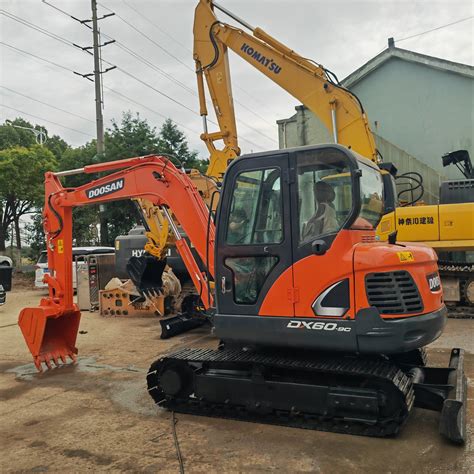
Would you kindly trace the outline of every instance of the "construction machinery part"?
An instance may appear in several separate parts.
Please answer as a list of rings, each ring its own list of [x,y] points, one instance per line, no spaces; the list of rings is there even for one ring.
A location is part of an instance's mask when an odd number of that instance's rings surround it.
[[[161,339],[167,339],[199,327],[206,325],[211,325],[213,312],[207,312],[202,305],[199,295],[193,293],[185,296],[181,303],[181,310],[178,315],[160,321],[161,329]]]
[[[154,256],[146,253],[139,257],[132,256],[129,260],[126,266],[127,273],[138,291],[142,294],[158,294],[161,290],[163,283],[162,277],[166,266],[166,258],[159,260]]]
[[[51,369],[53,364],[66,363],[68,356],[74,363],[78,351],[75,346],[81,314],[77,305],[73,302],[72,269],[72,209],[77,206],[96,204],[124,199],[143,198],[159,207],[167,205],[173,207],[176,218],[186,227],[186,231],[198,250],[201,258],[207,261],[210,274],[214,272],[214,225],[208,219],[209,212],[202,199],[185,172],[175,167],[168,158],[154,155],[90,165],[83,168],[55,173],[49,171],[45,175],[45,206],[43,213],[50,273],[45,276],[45,281],[48,285],[49,297],[41,299],[40,306],[25,308],[20,312],[18,323],[38,370],[42,370],[42,363]],[[207,277],[200,270],[185,239],[181,239],[177,248],[196,286],[203,288],[202,304],[210,308],[213,304],[212,296],[207,289]],[[101,173],[115,172],[75,188],[64,188],[60,181],[60,176],[83,173]],[[137,280],[141,280],[148,285],[147,291],[154,291],[155,279],[164,269],[164,262],[155,260],[158,266],[151,276],[148,269],[137,265],[133,268]]]
[[[147,375],[148,391],[157,405],[174,411],[204,416],[220,417],[358,435],[381,437],[396,435],[404,424],[413,406],[440,411],[440,433],[454,443],[463,444],[466,438],[466,380],[463,367],[463,350],[453,349],[448,369],[403,364],[395,365],[393,361],[379,357],[367,358],[350,355],[330,356],[323,353],[287,353],[283,351],[259,352],[231,349],[214,350],[187,348],[161,358],[152,364]]]
[[[395,366],[380,360],[359,359],[350,355],[346,358],[309,354],[257,353],[239,350],[185,349],[160,359],[152,365],[147,375],[148,391],[157,404],[174,411],[207,416],[214,416],[304,428],[370,436],[389,436],[397,434],[405,422],[413,405],[414,394],[410,378]]]
[[[452,349],[448,368],[428,367],[410,369],[410,372],[413,376],[415,395],[415,406],[441,412],[439,430],[443,436],[455,443],[462,444],[466,441],[466,415],[467,381],[464,372],[464,350],[457,348]]]

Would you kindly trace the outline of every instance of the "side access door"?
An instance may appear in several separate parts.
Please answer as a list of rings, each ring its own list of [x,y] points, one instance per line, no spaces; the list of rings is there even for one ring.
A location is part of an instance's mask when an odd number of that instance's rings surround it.
[[[292,257],[288,153],[280,153],[274,155],[264,154],[236,160],[227,170],[223,195],[220,201],[217,235],[216,266],[216,289],[217,311],[218,315],[265,316],[285,316],[292,317],[294,313],[293,303],[286,293],[279,295],[278,301],[264,308],[265,314],[261,313],[262,304],[269,290],[278,278],[288,278],[288,287],[292,288]]]

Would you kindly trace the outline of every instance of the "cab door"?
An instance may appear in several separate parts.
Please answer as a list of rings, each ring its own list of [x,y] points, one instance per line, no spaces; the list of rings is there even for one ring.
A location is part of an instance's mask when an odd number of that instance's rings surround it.
[[[282,273],[286,272],[288,279],[292,281],[292,249],[291,240],[290,197],[288,173],[288,154],[284,153],[271,156],[265,155],[237,159],[227,170],[224,187],[224,192],[220,202],[217,233],[216,260],[216,290],[217,312],[221,314],[257,316],[263,301],[269,290]],[[293,313],[293,304],[285,296],[277,309],[291,317]]]

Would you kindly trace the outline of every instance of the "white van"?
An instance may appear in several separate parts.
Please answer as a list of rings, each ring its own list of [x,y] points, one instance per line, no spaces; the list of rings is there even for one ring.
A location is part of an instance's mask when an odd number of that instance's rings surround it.
[[[80,260],[82,256],[93,254],[107,254],[116,252],[114,247],[73,247],[73,260],[72,264],[73,276],[73,288],[77,290],[76,273],[76,260]],[[36,268],[35,275],[35,288],[43,288],[47,287],[47,284],[43,282],[44,275],[50,271],[47,265],[47,250],[41,252],[37,263],[35,267]]]

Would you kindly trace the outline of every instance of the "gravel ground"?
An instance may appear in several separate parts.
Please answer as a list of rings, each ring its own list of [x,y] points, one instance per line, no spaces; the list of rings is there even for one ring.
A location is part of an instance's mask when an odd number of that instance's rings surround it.
[[[2,472],[80,472],[87,471],[180,472],[172,430],[171,414],[155,407],[146,392],[145,374],[151,362],[159,355],[185,345],[215,347],[217,342],[204,330],[199,330],[165,341],[159,340],[160,328],[156,318],[126,319],[105,319],[94,313],[83,313],[78,343],[80,359],[77,365],[57,369],[41,375],[36,374],[16,321],[20,308],[37,304],[42,293],[34,290],[18,288],[7,296],[7,304],[0,307],[0,468]],[[399,437],[392,439],[376,439],[177,414],[176,430],[186,472],[248,471],[313,472],[474,472],[473,434],[474,428],[474,320],[450,320],[442,337],[429,347],[430,363],[447,364],[451,347],[464,347],[466,351],[465,369],[469,379],[468,428],[470,438],[465,447],[451,446],[437,434],[437,414],[416,408]]]

